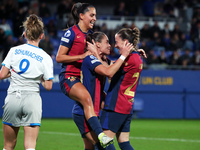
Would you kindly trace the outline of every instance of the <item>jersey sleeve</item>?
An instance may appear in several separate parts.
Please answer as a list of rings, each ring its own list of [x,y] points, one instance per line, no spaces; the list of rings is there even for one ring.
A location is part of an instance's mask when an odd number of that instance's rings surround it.
[[[50,80],[54,78],[53,75],[53,62],[50,56],[46,58],[48,59],[45,61],[44,62],[44,75],[43,76],[44,80]]]
[[[74,40],[75,38],[75,32],[71,29],[73,28],[69,28],[64,34],[61,38],[60,46],[61,45],[62,45],[66,47],[71,48]]]
[[[103,64],[99,61],[101,60],[98,60],[95,56],[91,55],[89,57],[88,55],[85,59],[85,63],[90,70],[94,71],[94,70],[98,65]]]
[[[10,50],[2,63],[2,65],[9,69],[11,69],[12,63],[12,59],[13,53],[12,55],[13,51],[11,48]]]

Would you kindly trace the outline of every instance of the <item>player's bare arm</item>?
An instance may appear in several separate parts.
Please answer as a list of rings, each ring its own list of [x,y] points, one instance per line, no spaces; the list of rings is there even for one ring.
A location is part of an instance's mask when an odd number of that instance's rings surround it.
[[[11,75],[10,71],[7,67],[3,66],[2,67],[0,71],[0,79],[2,80],[10,77]]]
[[[84,59],[87,55],[90,55],[90,52],[83,53],[82,55],[78,55],[72,56],[67,55],[67,54],[69,50],[69,48],[62,45],[60,45],[56,58],[56,61],[59,63],[68,63],[73,62]]]

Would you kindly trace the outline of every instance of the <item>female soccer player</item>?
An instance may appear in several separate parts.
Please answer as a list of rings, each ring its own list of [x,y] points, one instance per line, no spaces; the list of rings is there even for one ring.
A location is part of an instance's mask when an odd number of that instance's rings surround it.
[[[88,51],[84,54],[85,42],[85,38],[86,34],[93,32],[89,29],[92,29],[94,24],[96,20],[96,11],[95,7],[87,3],[77,3],[73,5],[72,11],[72,15],[74,19],[75,25],[69,28],[64,34],[61,40],[58,52],[56,58],[57,63],[62,63],[62,68],[59,77],[59,82],[63,93],[70,98],[82,104],[84,111],[86,119],[95,133],[97,134],[100,141],[103,146],[108,144],[113,141],[113,138],[108,137],[104,134],[96,114],[95,113],[91,97],[89,93],[85,87],[80,81],[80,75],[81,65],[84,58],[91,53]]]
[[[86,57],[85,58],[82,63],[81,72],[82,70],[81,79],[83,84],[89,92],[92,98],[95,112],[97,116],[99,116],[100,106],[101,97],[103,96],[104,83],[105,83],[104,77],[106,76],[110,78],[115,74],[123,63],[125,58],[129,55],[130,51],[133,49],[133,45],[129,43],[125,44],[121,49],[122,54],[120,58],[112,65],[108,66],[109,62],[106,56],[110,54],[110,46],[108,38],[104,33],[100,32],[95,32],[92,34],[88,34],[86,38],[86,41],[91,42],[87,44],[93,43],[92,42],[93,39],[94,41],[94,46],[96,46],[92,48],[90,44],[90,48],[97,49],[97,55],[100,55],[100,59],[102,59],[101,61],[94,56],[90,55]],[[98,140],[94,133],[91,129],[84,117],[84,114],[82,105],[78,102],[76,102],[73,108],[73,118],[83,138],[85,149],[89,150],[93,150],[94,149],[94,145],[99,149],[101,149],[100,145],[98,144]],[[108,67],[104,66],[101,62],[106,63]]]
[[[20,126],[23,126],[24,132],[24,144],[25,150],[34,150],[36,146],[36,141],[38,136],[39,128],[41,123],[42,109],[42,103],[40,95],[39,84],[41,82],[45,89],[49,91],[52,87],[53,81],[53,63],[51,57],[42,49],[38,47],[40,41],[44,35],[44,25],[41,19],[34,15],[30,15],[23,24],[24,30],[25,30],[23,34],[27,40],[27,44],[24,44],[11,48],[5,59],[2,63],[2,67],[0,71],[0,79],[11,77],[10,85],[8,89],[8,93],[5,101],[3,116],[2,120],[3,120],[4,146],[4,150],[13,150],[15,147],[17,141],[17,137]]]
[[[143,66],[142,60],[138,52],[133,51],[129,55],[125,60],[119,71],[112,77],[108,92],[105,100],[105,104],[102,113],[100,117],[100,121],[105,133],[112,138],[116,135],[119,146],[122,150],[133,150],[133,148],[130,144],[129,139],[130,125],[133,113],[133,105],[135,93],[136,89]],[[115,36],[115,40],[116,42],[115,46],[119,51],[120,55],[122,53],[121,48],[125,42],[129,42],[133,44],[135,49],[137,49],[137,45],[139,42],[139,33],[140,33],[139,29],[135,27],[134,29],[124,28],[117,32]],[[113,144],[105,149],[112,150],[116,150]]]

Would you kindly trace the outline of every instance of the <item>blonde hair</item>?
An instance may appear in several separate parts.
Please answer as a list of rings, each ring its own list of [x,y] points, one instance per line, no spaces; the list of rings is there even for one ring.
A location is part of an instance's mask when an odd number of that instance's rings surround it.
[[[37,15],[33,14],[31,15],[24,21],[22,26],[24,27],[25,32],[27,40],[34,41],[38,40],[41,34],[44,33],[44,25],[41,18],[40,19]]]

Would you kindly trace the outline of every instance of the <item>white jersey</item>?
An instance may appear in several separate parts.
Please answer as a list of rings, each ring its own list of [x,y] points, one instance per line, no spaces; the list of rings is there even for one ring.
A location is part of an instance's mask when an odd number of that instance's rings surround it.
[[[8,92],[19,91],[17,90],[26,91],[39,91],[40,80],[43,75],[44,80],[48,80],[53,79],[53,63],[51,57],[42,49],[38,47],[28,44],[21,44],[23,45],[16,46],[11,48],[2,64],[4,66],[10,69],[11,74],[11,78],[10,85],[8,89]]]

